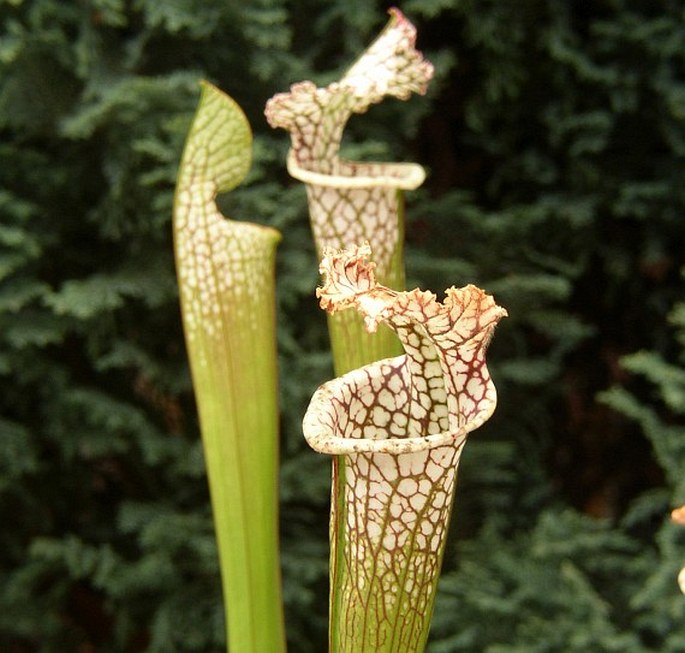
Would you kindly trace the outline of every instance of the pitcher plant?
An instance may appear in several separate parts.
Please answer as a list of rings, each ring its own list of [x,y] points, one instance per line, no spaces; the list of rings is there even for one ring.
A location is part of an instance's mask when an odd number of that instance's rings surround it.
[[[432,293],[418,290],[398,292],[377,283],[368,245],[343,252],[325,250],[321,266],[324,282],[317,292],[323,308],[333,314],[346,309],[356,309],[370,333],[383,322],[397,334],[406,353],[361,367],[321,386],[313,396],[303,422],[304,436],[315,450],[343,459],[343,464],[334,466],[331,503],[331,577],[329,649],[332,653],[419,653],[425,648],[449,521],[458,463],[467,435],[490,418],[496,404],[496,392],[485,363],[485,353],[496,323],[507,313],[486,293],[473,285],[448,289],[443,304]]]
[[[271,126],[284,128],[290,132],[292,144],[287,161],[288,172],[295,178],[305,183],[312,229],[319,256],[326,247],[342,248],[369,243],[373,250],[379,281],[396,289],[404,289],[404,246],[403,191],[417,188],[425,179],[423,167],[413,163],[373,163],[348,161],[339,157],[343,131],[352,113],[362,113],[388,95],[405,100],[413,93],[424,93],[433,74],[433,66],[415,49],[416,29],[398,9],[390,9],[391,20],[380,35],[340,80],[322,89],[307,81],[294,84],[288,93],[278,93],[267,103],[265,114]],[[357,315],[351,312],[329,316],[329,329],[336,373],[340,374],[375,360],[401,353],[401,348],[394,333],[383,329],[374,337],[369,336]]]
[[[176,260],[184,330],[200,421],[218,547],[226,615],[228,648],[237,653],[277,653],[285,650],[278,543],[278,411],[276,363],[274,261],[280,234],[272,228],[224,219],[216,206],[215,195],[235,188],[247,174],[251,161],[251,131],[245,115],[233,100],[213,86],[203,82],[200,102],[187,139],[178,176],[173,222]]]
[[[485,353],[496,324],[507,312],[475,285],[448,289],[441,303],[432,292],[404,289],[403,191],[417,188],[426,177],[420,165],[409,163],[352,162],[339,157],[342,134],[349,117],[390,96],[406,100],[413,93],[425,93],[434,69],[415,48],[416,30],[398,9],[392,9],[388,26],[341,79],[322,89],[304,81],[273,97],[265,106],[269,124],[289,130],[292,142],[286,164],[291,175],[305,184],[312,228],[324,281],[316,293],[328,316],[336,379],[322,385],[312,398],[303,421],[304,437],[315,450],[332,456],[329,650],[334,653],[419,653],[425,648],[448,528],[458,464],[468,434],[489,419],[496,405],[496,392],[485,363]],[[198,407],[218,544],[227,616],[229,648],[237,652],[285,651],[277,538],[277,455],[278,419],[274,311],[274,257],[280,234],[271,228],[226,220],[216,207],[215,196],[238,185],[250,165],[251,131],[237,104],[206,82],[182,159],[175,200],[174,236],[184,329]]]

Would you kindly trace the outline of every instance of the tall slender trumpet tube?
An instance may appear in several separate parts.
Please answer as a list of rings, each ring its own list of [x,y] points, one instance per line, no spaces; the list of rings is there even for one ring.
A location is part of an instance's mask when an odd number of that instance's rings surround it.
[[[384,30],[340,80],[324,88],[317,88],[311,81],[292,85],[290,92],[276,94],[267,104],[265,113],[270,124],[290,131],[292,143],[287,162],[290,175],[306,184],[312,231],[320,255],[326,247],[340,248],[356,246],[369,242],[374,252],[378,279],[395,290],[404,288],[403,246],[404,242],[403,192],[420,186],[425,177],[423,167],[412,163],[372,163],[347,161],[338,156],[345,126],[352,113],[362,113],[388,95],[407,100],[412,93],[425,93],[434,69],[415,48],[416,29],[398,9],[392,9],[390,21]],[[373,337],[369,336],[357,315],[351,312],[329,316],[329,329],[336,373],[340,374],[380,358],[398,354],[402,351],[396,336],[384,327]]]
[[[373,264],[367,263],[368,246],[344,252],[326,251],[320,267],[325,280],[318,292],[322,307],[331,313],[350,308],[357,310],[371,333],[383,322],[399,335],[405,354],[373,363],[324,384],[315,392],[303,421],[304,436],[315,450],[343,458],[345,464],[333,469],[343,475],[333,481],[331,507],[331,574],[330,653],[420,653],[425,647],[449,521],[458,463],[467,435],[490,418],[496,404],[496,392],[485,363],[485,352],[496,323],[507,313],[475,285],[448,289],[443,304],[432,293],[419,291],[398,292],[376,283]]]
[[[251,161],[251,131],[245,116],[236,103],[212,85],[204,83],[197,113],[190,129],[178,176],[173,225],[183,323],[199,415],[219,553],[226,614],[228,648],[236,653],[277,653],[285,650],[278,543],[277,495],[278,425],[275,320],[274,258],[280,233],[266,226],[226,220],[216,207],[215,195],[235,188],[247,174]]]

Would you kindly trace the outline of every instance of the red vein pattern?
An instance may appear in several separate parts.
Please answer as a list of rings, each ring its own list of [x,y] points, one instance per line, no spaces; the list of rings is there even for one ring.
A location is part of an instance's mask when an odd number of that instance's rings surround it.
[[[398,292],[377,284],[367,245],[344,252],[326,251],[320,267],[325,281],[317,291],[322,307],[330,313],[354,307],[363,317],[366,328],[373,332],[382,321],[397,332],[406,354],[360,368],[321,386],[313,397],[303,423],[305,438],[314,449],[323,453],[344,455],[344,464],[333,467],[343,478],[334,478],[331,523],[331,584],[337,591],[331,598],[331,651],[346,652],[378,651],[400,653],[424,650],[444,545],[459,459],[467,434],[487,420],[496,406],[496,392],[485,363],[485,352],[495,326],[506,313],[491,297],[475,286],[447,289],[445,301],[439,303],[433,293],[418,290]]]
[[[307,81],[294,84],[289,92],[276,94],[266,105],[265,113],[270,126],[287,129],[291,133],[292,147],[288,156],[288,170],[293,177],[305,183],[313,233],[319,254],[327,247],[342,248],[369,242],[373,248],[380,281],[392,287],[401,288],[405,285],[402,255],[403,238],[402,217],[402,191],[419,187],[425,178],[423,167],[412,163],[367,163],[347,161],[338,157],[345,124],[353,113],[362,113],[387,95],[407,100],[412,93],[424,94],[434,69],[415,48],[416,29],[399,10],[393,8],[388,26],[340,80],[322,89]],[[331,321],[340,334],[333,334],[332,342],[338,372],[346,371],[380,357],[401,351],[394,340],[389,340],[391,349],[382,350],[383,337],[370,341],[359,323],[345,315]],[[352,347],[343,346],[339,341],[358,343],[363,342],[369,350],[368,355],[351,356]]]
[[[414,47],[416,36],[415,28],[398,9],[393,9],[389,25],[341,79],[324,88],[319,88],[307,81],[294,84],[289,92],[276,94],[267,104],[265,114],[271,126],[284,128],[290,132],[293,141],[288,163],[291,174],[306,183],[313,229],[318,248],[358,245],[366,241],[372,245],[383,279],[399,236],[398,217],[398,189],[417,188],[424,179],[423,169],[415,164],[371,163],[349,162],[338,157],[344,128],[352,113],[361,113],[388,95],[407,100],[412,92],[424,94],[434,69]]]

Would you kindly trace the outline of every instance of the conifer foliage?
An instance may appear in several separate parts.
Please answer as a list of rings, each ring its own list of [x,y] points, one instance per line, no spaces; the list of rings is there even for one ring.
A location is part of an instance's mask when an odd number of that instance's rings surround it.
[[[332,374],[325,325],[313,297],[318,275],[303,189],[285,174],[286,136],[269,128],[262,114],[266,99],[304,78],[321,85],[365,47],[387,19],[388,3],[309,0],[257,0],[245,3],[186,0],[7,0],[0,5],[0,648],[12,653],[105,652],[215,653],[224,649],[223,613],[207,486],[180,324],[170,225],[175,173],[203,78],[226,90],[245,110],[255,133],[255,160],[246,185],[227,198],[230,214],[278,228],[284,235],[278,258],[278,331],[282,398],[281,527],[287,634],[291,649],[303,653],[326,650],[329,468],[303,441],[300,422],[313,389]],[[685,530],[667,522],[670,509],[685,502],[682,268],[685,239],[685,7],[674,0],[471,2],[464,0],[406,0],[400,7],[418,27],[419,44],[437,69],[427,97],[381,104],[350,121],[343,150],[358,159],[420,162],[430,170],[426,184],[407,198],[407,286],[425,288],[472,282],[488,289],[509,312],[488,355],[500,402],[495,418],[472,438],[463,460],[429,652],[673,652],[685,650],[685,603],[675,579],[685,560]]]

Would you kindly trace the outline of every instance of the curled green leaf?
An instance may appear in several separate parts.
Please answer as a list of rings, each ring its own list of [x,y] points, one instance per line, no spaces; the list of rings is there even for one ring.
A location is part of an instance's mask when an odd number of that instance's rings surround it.
[[[292,144],[288,157],[288,169],[291,175],[306,184],[312,229],[319,254],[327,247],[342,248],[369,242],[374,252],[379,280],[389,286],[398,289],[404,288],[403,245],[403,204],[402,191],[417,188],[425,178],[423,167],[412,163],[353,162],[340,158],[339,151],[345,125],[352,114],[365,112],[371,105],[390,95],[405,100],[413,93],[424,93],[434,69],[415,48],[416,29],[398,9],[391,9],[391,18],[385,29],[341,79],[324,88],[317,88],[311,81],[292,85],[290,92],[275,95],[267,104],[265,112],[270,125],[290,131]],[[340,373],[385,356],[399,353],[401,349],[392,334],[370,340],[354,316],[339,316],[330,321],[336,370]]]
[[[444,302],[439,302],[433,293],[417,290],[402,293],[377,284],[368,245],[343,252],[326,251],[320,267],[325,282],[317,291],[322,307],[331,313],[354,307],[361,315],[368,330],[373,331],[383,322],[396,332],[404,348],[404,355],[375,362],[322,385],[315,393],[303,421],[304,437],[315,450],[342,458],[344,464],[334,466],[333,496],[331,522],[331,584],[338,592],[331,595],[331,651],[401,653],[424,650],[449,519],[458,463],[467,435],[490,418],[496,404],[496,391],[486,366],[485,353],[496,324],[506,313],[487,293],[472,285],[447,290]]]

